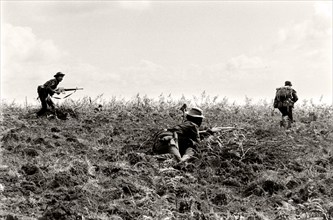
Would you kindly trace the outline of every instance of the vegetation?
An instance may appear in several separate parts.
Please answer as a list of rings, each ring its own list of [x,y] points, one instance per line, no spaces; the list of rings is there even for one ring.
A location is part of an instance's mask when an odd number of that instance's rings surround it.
[[[67,117],[67,120],[58,120],[53,117],[37,118],[33,113],[37,111],[33,106],[20,107],[13,104],[2,104],[0,184],[0,217],[9,219],[157,219],[333,219],[333,106],[317,106],[306,102],[298,104],[295,110],[296,122],[289,131],[279,127],[280,114],[272,111],[271,103],[263,102],[254,105],[249,98],[244,106],[229,104],[227,100],[218,101],[203,94],[202,98],[197,98],[192,101],[183,99],[176,101],[169,97],[161,96],[158,101],[139,96],[130,101],[118,100],[102,101],[87,98],[75,101],[69,99],[59,107],[59,118]],[[160,129],[173,126],[181,121],[182,113],[178,110],[183,103],[197,105],[203,109],[206,117],[203,127],[222,126],[236,126],[236,131],[218,133],[204,140],[195,158],[187,163],[178,165],[170,155],[152,155],[152,135]],[[95,110],[99,103],[103,105],[102,111]]]

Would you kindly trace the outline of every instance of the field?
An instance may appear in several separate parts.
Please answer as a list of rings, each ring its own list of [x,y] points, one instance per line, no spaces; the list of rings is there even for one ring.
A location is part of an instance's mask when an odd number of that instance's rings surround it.
[[[333,219],[333,106],[315,105],[305,102],[297,103],[295,110],[295,123],[290,131],[279,127],[280,114],[276,111],[272,112],[271,104],[264,101],[257,104],[248,99],[244,106],[229,104],[227,100],[217,101],[204,96],[193,101],[182,99],[176,101],[169,97],[161,97],[157,101],[138,96],[131,101],[115,100],[104,102],[102,111],[94,111],[100,100],[85,99],[74,101],[68,100],[59,107],[60,112],[67,113],[67,120],[63,120],[52,117],[36,118],[33,113],[38,108],[29,106],[20,107],[14,104],[2,104],[0,179],[0,219],[70,219],[83,219],[87,220],[100,219],[128,220],[135,219],[162,219],[166,220],[179,219],[301,219],[324,220]],[[178,110],[184,102],[193,107],[195,103],[203,109],[206,117],[203,127],[224,126],[235,126],[237,130],[221,132],[202,141],[195,158],[184,164],[179,164],[169,155],[152,155],[152,134],[161,129],[171,127],[181,122],[183,114]]]

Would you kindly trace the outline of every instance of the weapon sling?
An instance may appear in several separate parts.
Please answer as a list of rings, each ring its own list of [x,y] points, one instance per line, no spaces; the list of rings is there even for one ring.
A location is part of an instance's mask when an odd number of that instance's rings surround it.
[[[58,97],[54,97],[52,98],[59,99],[65,99],[72,95],[73,94],[78,90],[76,89],[75,88],[74,92],[71,93],[62,98]]]

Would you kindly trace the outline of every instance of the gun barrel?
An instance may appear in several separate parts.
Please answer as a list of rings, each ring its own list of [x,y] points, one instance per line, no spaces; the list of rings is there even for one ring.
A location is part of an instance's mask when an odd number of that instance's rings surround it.
[[[235,127],[217,127],[217,129],[224,130],[228,130],[235,129]]]
[[[83,88],[65,88],[64,91],[70,91],[79,90],[83,90]]]

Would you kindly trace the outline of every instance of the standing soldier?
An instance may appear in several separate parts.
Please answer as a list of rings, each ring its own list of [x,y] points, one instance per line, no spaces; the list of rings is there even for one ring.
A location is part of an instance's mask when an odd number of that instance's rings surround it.
[[[276,95],[274,101],[274,108],[278,108],[282,115],[282,121],[280,122],[280,126],[290,128],[292,123],[294,122],[293,119],[293,115],[292,110],[294,106],[294,103],[297,102],[298,98],[296,92],[292,87],[292,83],[289,81],[285,81],[285,86],[278,88],[277,87]]]
[[[55,93],[60,94],[60,92],[58,91],[56,91],[56,89],[59,83],[62,81],[65,74],[61,73],[62,72],[58,72],[54,75],[54,79],[52,79],[48,81],[43,85],[38,86],[37,92],[42,105],[41,111],[37,112],[37,116],[42,116],[47,110],[47,106],[51,106],[50,107],[53,111],[55,110],[55,106],[51,98],[54,94]]]

